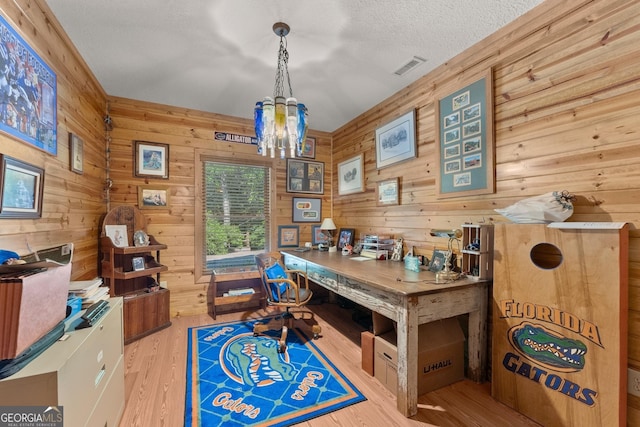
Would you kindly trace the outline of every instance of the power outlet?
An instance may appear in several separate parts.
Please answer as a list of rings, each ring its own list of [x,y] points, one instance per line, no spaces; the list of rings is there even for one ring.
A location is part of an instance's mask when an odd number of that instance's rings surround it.
[[[640,371],[628,368],[628,393],[638,397],[640,397]]]

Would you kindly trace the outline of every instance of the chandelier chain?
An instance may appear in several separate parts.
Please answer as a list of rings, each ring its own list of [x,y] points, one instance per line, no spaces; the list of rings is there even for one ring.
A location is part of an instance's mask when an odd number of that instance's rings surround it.
[[[286,75],[286,82],[288,86],[289,90],[289,96],[293,98],[293,93],[289,75],[288,64],[289,55],[285,45],[286,39],[283,35],[280,38],[280,46],[278,56],[278,61],[276,74],[276,78],[274,88],[274,97],[280,96],[284,96],[284,91],[285,77]]]

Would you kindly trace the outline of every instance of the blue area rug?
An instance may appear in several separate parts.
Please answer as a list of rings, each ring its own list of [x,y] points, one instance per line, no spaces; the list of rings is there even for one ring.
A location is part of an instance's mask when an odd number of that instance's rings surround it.
[[[255,322],[267,323],[270,318],[232,322],[188,329],[188,346],[185,421],[185,426],[289,426],[367,399],[336,368],[304,334],[296,328],[289,330],[286,353],[277,353],[276,333],[254,337],[252,331]]]

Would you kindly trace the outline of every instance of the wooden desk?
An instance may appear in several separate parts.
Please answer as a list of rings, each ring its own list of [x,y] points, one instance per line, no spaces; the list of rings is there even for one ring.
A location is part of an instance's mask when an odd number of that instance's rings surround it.
[[[442,284],[435,284],[435,275],[429,271],[413,272],[406,270],[402,262],[368,260],[357,261],[338,253],[313,251],[305,252],[283,251],[287,268],[305,271],[312,281],[346,298],[385,316],[397,322],[398,380],[397,409],[407,417],[417,414],[417,376],[408,374],[417,372],[418,336],[418,325],[463,314],[469,314],[468,343],[468,377],[477,382],[485,381],[486,373],[487,308],[489,281],[464,279]]]

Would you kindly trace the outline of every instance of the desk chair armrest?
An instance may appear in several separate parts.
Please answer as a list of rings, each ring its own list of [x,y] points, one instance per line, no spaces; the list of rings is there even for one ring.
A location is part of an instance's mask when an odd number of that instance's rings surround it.
[[[280,288],[276,285],[275,289],[277,293],[279,302],[286,302],[290,301],[288,289],[293,289],[294,291],[296,305],[300,303],[299,291],[300,285],[293,280],[288,278],[273,278],[275,279],[264,278],[268,286],[273,283],[274,284],[278,284],[285,283],[287,284],[284,297],[280,291]],[[269,291],[271,291],[271,287],[269,287]]]

